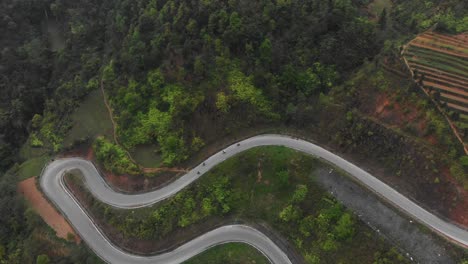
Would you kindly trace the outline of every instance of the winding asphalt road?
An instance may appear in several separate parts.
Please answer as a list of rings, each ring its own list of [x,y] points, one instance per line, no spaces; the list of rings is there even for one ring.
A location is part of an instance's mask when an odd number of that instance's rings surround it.
[[[115,207],[128,209],[148,206],[172,196],[200,177],[212,168],[226,159],[248,149],[259,146],[276,145],[285,146],[324,159],[345,171],[375,193],[384,198],[405,213],[433,230],[468,248],[468,232],[460,227],[444,221],[416,204],[367,172],[338,156],[312,143],[282,135],[262,135],[249,138],[233,145],[215,154],[183,176],[165,187],[151,192],[139,194],[127,194],[116,192],[105,182],[91,162],[78,158],[69,158],[56,160],[50,163],[44,168],[40,181],[40,186],[46,195],[69,220],[76,230],[94,252],[108,263],[162,263],[167,264],[180,263],[216,245],[231,242],[242,242],[252,245],[265,255],[272,263],[283,264],[291,263],[287,256],[273,241],[256,229],[243,225],[231,225],[220,227],[198,237],[169,252],[154,256],[139,256],[123,251],[111,243],[97,227],[64,185],[63,176],[66,171],[77,169],[83,173],[88,188],[96,198]]]

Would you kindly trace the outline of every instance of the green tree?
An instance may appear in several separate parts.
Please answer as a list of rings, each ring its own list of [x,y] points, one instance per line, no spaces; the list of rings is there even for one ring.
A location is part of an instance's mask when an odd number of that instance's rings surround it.
[[[225,113],[229,112],[230,107],[229,102],[229,97],[223,92],[219,92],[217,95],[216,102],[216,106],[218,110]]]
[[[271,116],[275,116],[271,110],[271,105],[269,101],[263,96],[262,91],[254,86],[252,81],[252,77],[248,77],[243,74],[240,70],[235,69],[230,72],[228,77],[229,87],[233,94],[234,98],[240,101],[247,102],[253,106],[260,112]]]
[[[261,44],[259,48],[260,58],[262,61],[263,62],[268,64],[271,63],[272,57],[272,44],[270,40],[271,39],[265,38],[263,42]]]
[[[286,222],[290,222],[298,220],[301,216],[302,212],[301,211],[297,206],[289,205],[288,205],[280,212],[279,217],[282,221]]]
[[[36,129],[40,127],[41,123],[43,118],[42,117],[40,114],[35,114],[32,119],[31,124],[32,128]]]
[[[300,222],[299,229],[300,233],[305,237],[309,237],[310,236],[313,229],[315,223],[314,218],[312,215],[309,215],[301,220]]]
[[[465,170],[467,170],[468,168],[468,155],[463,155],[465,156],[461,156],[459,160],[461,165],[462,165]]]
[[[149,71],[147,74],[147,81],[151,88],[153,92],[153,95],[159,95],[164,84],[164,78],[160,70],[161,69],[156,69]]]
[[[307,194],[308,190],[307,186],[302,184],[301,185],[297,185],[295,190],[293,194],[292,201],[294,203],[298,203],[302,202],[305,198]]]
[[[229,18],[229,28],[234,34],[238,34],[241,32],[242,28],[242,20],[237,12],[232,12]]]
[[[49,264],[50,262],[50,260],[48,256],[44,254],[40,255],[38,255],[36,260],[36,264]]]
[[[310,254],[312,253],[307,253],[305,256],[305,261],[309,264],[319,264],[320,262],[320,257],[316,255]]]
[[[384,8],[381,13],[379,19],[379,21],[378,22],[381,29],[385,29],[387,24],[387,12],[386,8]]]
[[[113,60],[111,60],[104,68],[103,72],[103,76],[102,78],[105,83],[111,83],[115,81],[116,79],[115,67],[114,63],[115,64]]]
[[[344,213],[339,220],[335,228],[335,233],[337,238],[341,240],[346,240],[352,238],[354,235],[355,230],[354,225],[354,221],[352,217],[349,213]]]

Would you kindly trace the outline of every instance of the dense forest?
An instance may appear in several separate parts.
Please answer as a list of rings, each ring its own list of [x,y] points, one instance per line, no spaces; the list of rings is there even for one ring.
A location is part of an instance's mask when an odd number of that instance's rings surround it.
[[[379,47],[372,24],[358,15],[358,7],[349,1],[327,2],[320,1],[298,2],[258,2],[240,1],[220,2],[153,1],[140,5],[138,20],[117,13],[111,43],[123,36],[114,34],[119,31],[127,32],[121,45],[103,70],[103,81],[118,120],[118,134],[125,148],[131,148],[139,144],[158,142],[165,163],[172,164],[182,161],[197,149],[210,134],[225,134],[253,124],[286,121],[288,115],[292,115],[299,101],[309,102],[321,94],[326,94],[331,87],[340,81],[340,75],[358,65],[375,54]],[[125,10],[132,10],[137,3],[129,3]],[[117,19],[127,22],[120,28]]]
[[[437,30],[449,33],[460,33],[468,30],[467,4],[462,1],[410,0],[395,0],[391,11],[384,9],[373,16],[368,8],[370,0],[266,0],[256,1],[234,0],[135,0],[103,1],[77,0],[5,0],[0,3],[0,85],[0,206],[0,263],[47,263],[54,244],[42,242],[36,234],[45,226],[16,193],[16,170],[23,159],[19,154],[21,146],[26,144],[35,148],[45,148],[50,155],[55,155],[85,141],[93,145],[107,170],[125,174],[138,174],[138,169],[125,154],[142,145],[154,145],[165,166],[177,165],[188,160],[206,146],[225,136],[232,136],[247,128],[287,126],[314,135],[319,139],[364,157],[381,156],[379,163],[391,168],[392,172],[423,174],[431,180],[437,177],[439,163],[451,167],[459,182],[465,181],[468,165],[455,162],[463,159],[462,152],[449,134],[447,127],[433,109],[415,95],[411,85],[396,94],[400,97],[416,101],[429,111],[427,132],[436,134],[439,144],[435,147],[448,155],[437,156],[401,134],[414,134],[412,128],[396,132],[387,129],[366,116],[365,101],[370,92],[364,87],[389,86],[380,84],[391,82],[379,71],[370,70],[384,60],[396,60],[400,45],[416,34],[436,25]],[[101,88],[104,92],[116,121],[119,146],[103,138],[79,138],[69,146],[63,140],[73,124],[71,114],[88,94]],[[95,261],[84,246],[67,246],[73,249],[69,257],[51,257],[53,263],[82,263]]]

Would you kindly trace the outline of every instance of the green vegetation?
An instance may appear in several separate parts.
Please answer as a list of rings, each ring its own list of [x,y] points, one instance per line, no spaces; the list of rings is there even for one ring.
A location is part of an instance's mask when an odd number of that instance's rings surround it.
[[[371,12],[374,16],[380,16],[385,9],[387,13],[392,7],[392,1],[390,0],[374,0],[369,4],[369,8]]]
[[[221,217],[229,219],[243,219],[255,222],[265,222],[284,236],[309,260],[319,260],[324,263],[332,261],[345,261],[351,258],[356,258],[356,262],[369,263],[374,259],[374,254],[385,254],[390,248],[367,227],[359,221],[336,200],[315,183],[313,173],[324,165],[314,158],[284,147],[263,147],[249,150],[217,166],[187,189],[180,192],[174,197],[150,208],[139,209],[130,211],[116,210],[87,196],[91,205],[91,211],[94,216],[109,223],[127,238],[160,241],[167,239],[177,233],[183,233],[190,229],[197,228],[206,229],[203,225]],[[68,175],[70,180],[85,191],[79,177]],[[286,184],[284,178],[276,177],[278,171],[285,171],[288,175]],[[261,165],[261,172],[257,171],[259,161]],[[392,260],[401,263],[397,257]]]
[[[468,180],[466,175],[468,175],[468,156],[460,156],[459,160],[454,161],[451,166],[450,169],[451,174],[458,180],[464,184],[465,189],[468,189]]]
[[[460,2],[456,0],[446,0],[442,6],[436,0],[414,0],[410,1],[398,0],[396,7],[395,20],[401,24],[401,31],[405,27],[410,30],[415,30],[422,31],[436,24],[438,30],[445,31],[449,33],[461,33],[468,30],[468,16],[466,16],[466,7],[460,6]]]
[[[94,146],[105,168],[116,173],[138,174],[138,167],[126,153],[131,152],[135,160],[143,166],[178,165],[222,138],[235,138],[245,129],[286,127],[362,160],[371,160],[400,182],[405,191],[413,193],[425,204],[444,203],[455,187],[440,175],[441,168],[450,167],[457,179],[467,182],[463,165],[454,165],[462,155],[451,136],[445,133],[447,124],[401,75],[402,68],[398,64],[398,48],[415,34],[437,23],[437,29],[452,32],[466,31],[466,8],[456,0],[439,1],[429,0],[385,0],[231,1],[209,0],[183,1],[174,0],[96,1],[87,0],[67,1],[44,0],[30,1],[5,0],[0,2],[0,16],[3,22],[0,26],[0,94],[0,174],[1,200],[7,213],[2,214],[0,234],[0,262],[15,263],[47,262],[46,254],[51,263],[91,263],[96,260],[82,247],[66,246],[71,249],[70,257],[58,256],[56,245],[37,240],[36,228],[44,225],[41,221],[26,222],[26,209],[16,194],[16,180],[38,174],[47,158],[83,144],[91,144],[99,134]],[[229,197],[236,194],[235,181],[227,180],[225,197],[193,192],[207,199],[203,212],[197,200],[193,214],[183,216],[175,213],[174,228],[211,218],[241,214],[240,205],[232,204]],[[340,217],[331,217],[327,231],[333,234],[333,240],[320,235],[323,230],[311,232],[320,239],[316,246],[310,246],[311,238],[293,229],[291,241],[302,247],[309,262],[329,258],[329,253],[318,253],[313,250],[347,247],[346,236],[338,226],[353,223],[340,208]],[[300,187],[296,198],[283,194],[272,212],[262,215],[280,230],[286,223],[301,222],[310,208],[300,200],[305,189]],[[420,115],[427,126],[422,131],[408,121],[403,128],[394,120],[400,117],[376,118],[374,104],[382,96],[399,98],[391,103],[397,112],[400,105],[408,111],[409,100],[419,107]],[[276,190],[270,185],[259,185],[255,191],[269,190],[268,194],[287,187],[292,194],[297,184],[307,186],[306,198],[316,190],[308,183],[298,182],[289,169],[277,168],[261,176],[275,182]],[[117,124],[118,146],[110,142],[112,130],[99,88],[101,77]],[[313,222],[322,208],[320,201],[311,213]],[[424,139],[435,136],[438,142],[428,145]],[[356,227],[353,241],[358,241],[360,227]],[[55,24],[54,34],[47,34],[47,28]],[[400,72],[399,79],[388,72]],[[453,203],[440,206],[448,209]],[[253,214],[247,208],[244,215]],[[373,15],[367,18],[366,9]],[[203,192],[214,192],[207,187]]]
[[[101,162],[104,166],[106,170],[119,174],[137,174],[139,171],[138,166],[131,161],[128,156],[126,152],[121,147],[110,142],[103,137],[98,137],[94,143],[93,148],[95,152],[97,160]]]
[[[268,264],[270,263],[267,258],[254,248],[245,244],[241,243],[229,243],[214,247],[187,261],[183,264],[205,264],[210,263],[239,264],[253,263],[258,264]]]
[[[374,26],[364,17],[358,15],[359,5],[349,1],[321,4],[317,1],[303,2],[292,2],[288,4],[262,2],[258,4],[216,1],[191,3],[167,1],[150,1],[139,4],[127,3],[116,9],[131,10],[130,6],[140,9],[141,19],[133,19],[137,14],[118,12],[110,21],[133,21],[118,26],[121,33],[114,32],[110,36],[110,43],[118,42],[124,36],[123,44],[103,69],[104,84],[117,120],[119,141],[131,152],[140,144],[155,144],[164,164],[173,165],[181,162],[200,149],[195,141],[206,142],[208,133],[220,137],[240,130],[252,124],[270,124],[280,122],[288,117],[281,113],[293,114],[294,105],[312,99],[322,93],[326,95],[332,86],[339,81],[339,74],[361,63],[366,56],[377,51],[378,44],[374,37]],[[336,29],[327,33],[320,31],[325,27],[314,19],[321,16],[340,17],[329,22]],[[297,56],[285,56],[277,50],[292,49]],[[347,52],[350,43],[356,43],[354,51]],[[252,18],[259,13],[263,14],[261,21]],[[348,37],[352,35],[360,35],[359,40]],[[307,40],[299,38],[307,31]],[[214,117],[217,124],[210,125]],[[169,47],[182,47],[173,50]]]

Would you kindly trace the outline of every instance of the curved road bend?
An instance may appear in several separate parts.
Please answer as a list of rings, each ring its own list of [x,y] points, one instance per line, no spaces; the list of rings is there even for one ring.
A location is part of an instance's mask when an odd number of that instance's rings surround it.
[[[208,158],[205,162],[195,167],[191,171],[165,187],[151,192],[139,194],[127,194],[116,192],[105,182],[91,162],[77,158],[60,159],[50,163],[44,168],[40,181],[41,187],[46,195],[65,215],[81,236],[96,253],[107,262],[114,263],[179,263],[192,257],[215,245],[230,242],[243,242],[254,246],[269,258],[272,263],[291,263],[284,252],[267,237],[256,229],[241,225],[233,225],[221,227],[202,235],[170,252],[155,256],[139,256],[131,254],[115,247],[99,230],[63,184],[63,176],[65,172],[74,169],[78,169],[82,171],[87,185],[92,194],[98,199],[115,207],[128,209],[148,206],[172,196],[197,179],[212,168],[226,159],[248,149],[259,146],[275,145],[284,146],[319,157],[335,165],[348,173],[367,187],[381,196],[410,216],[443,235],[467,247],[468,243],[468,232],[460,227],[444,221],[416,204],[367,172],[338,156],[312,143],[282,135],[258,135],[232,145]]]

